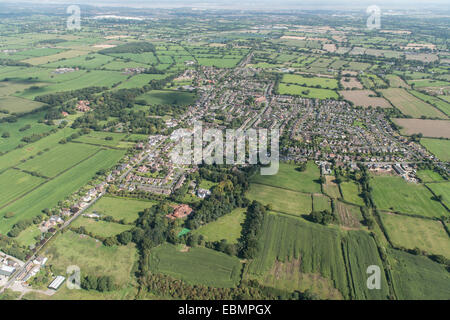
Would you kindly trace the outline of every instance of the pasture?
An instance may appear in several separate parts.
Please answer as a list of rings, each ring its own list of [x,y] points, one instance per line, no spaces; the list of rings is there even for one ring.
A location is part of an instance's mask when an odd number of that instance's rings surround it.
[[[343,199],[348,202],[355,204],[359,206],[364,206],[364,202],[362,198],[359,196],[360,194],[359,186],[354,182],[351,181],[347,182],[343,182],[340,184],[341,192],[342,190]]]
[[[334,182],[335,178],[334,176],[327,175],[326,177],[325,175],[326,183],[323,185],[323,189],[324,193],[332,198],[341,198],[341,195],[339,190],[339,186]]]
[[[416,174],[419,179],[424,183],[433,182],[437,182],[442,181],[444,180],[442,176],[438,173],[432,170],[418,170]]]
[[[338,86],[337,80],[332,78],[318,77],[305,77],[301,75],[293,74],[285,74],[282,79],[282,82],[285,83],[295,84],[308,87],[314,87],[319,86],[322,88],[332,89],[336,89]]]
[[[108,222],[89,218],[82,216],[76,219],[70,226],[77,228],[84,227],[87,232],[91,233],[96,236],[102,237],[104,238],[114,236],[126,231],[130,230],[133,226],[129,225],[125,225],[112,222]]]
[[[18,170],[10,169],[0,174],[0,187],[1,193],[0,204],[0,208],[17,199],[46,181],[42,178],[33,176]]]
[[[431,189],[436,196],[442,196],[442,201],[450,210],[450,184],[447,180],[446,182],[434,183],[429,183],[428,182],[427,187]]]
[[[160,90],[154,90],[136,98],[139,100],[144,100],[149,105],[181,105],[179,106],[189,105],[195,102],[195,94],[187,92],[180,91]]]
[[[152,249],[149,259],[149,268],[154,273],[162,273],[182,280],[193,285],[200,285],[225,288],[234,287],[239,283],[241,265],[238,258],[210,249],[202,247],[198,247],[190,248],[186,251],[180,250],[175,246],[171,244],[164,244]]]
[[[370,184],[373,188],[372,195],[374,202],[378,209],[404,213],[415,215],[431,217],[440,217],[448,214],[443,206],[439,202],[432,199],[433,197],[432,193],[422,184],[409,183],[399,176],[375,176],[370,180]]]
[[[443,139],[439,139],[421,138],[420,142],[426,149],[436,156],[439,160],[443,161],[450,162],[450,140]]]
[[[389,213],[381,213],[382,221],[390,239],[395,246],[411,249],[418,248],[432,254],[439,254],[450,258],[450,243],[449,238],[441,222],[425,219],[416,218],[407,216]]]
[[[203,235],[206,241],[219,241],[223,239],[226,239],[228,243],[237,243],[239,238],[241,234],[242,224],[244,222],[246,209],[244,208],[237,208],[230,213],[219,218],[215,221],[209,223],[195,230],[193,234],[199,235]]]
[[[313,88],[302,86],[284,83],[280,83],[278,89],[278,93],[282,95],[296,95],[307,98],[328,99],[337,99],[338,95],[335,91],[327,89],[323,89]]]

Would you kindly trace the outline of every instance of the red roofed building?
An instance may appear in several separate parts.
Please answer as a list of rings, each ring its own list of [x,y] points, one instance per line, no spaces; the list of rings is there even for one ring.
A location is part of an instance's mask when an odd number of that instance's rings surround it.
[[[193,210],[190,206],[185,204],[181,204],[175,208],[173,213],[168,215],[166,215],[166,217],[173,220],[178,219],[184,218],[191,214]]]

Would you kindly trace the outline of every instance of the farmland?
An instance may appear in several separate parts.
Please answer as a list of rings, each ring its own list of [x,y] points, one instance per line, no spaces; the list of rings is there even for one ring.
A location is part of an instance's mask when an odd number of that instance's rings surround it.
[[[390,211],[394,211],[409,214],[430,217],[440,217],[447,214],[445,208],[438,202],[432,199],[433,197],[432,193],[424,186],[420,184],[409,183],[405,181],[400,177],[392,176],[376,176],[371,179],[371,185],[373,189],[373,199],[378,209]]]
[[[37,187],[41,184],[45,182],[45,180],[41,178],[32,176],[18,170],[10,169],[0,174],[0,188],[2,191],[2,196],[0,202],[0,208],[6,205],[10,202],[22,196]],[[10,183],[14,180],[14,184]]]
[[[365,205],[363,199],[359,196],[360,192],[357,184],[353,182],[344,182],[340,184],[340,186],[344,200],[357,205],[361,206]]]
[[[410,249],[418,248],[432,254],[439,254],[450,258],[450,243],[449,238],[441,222],[437,221],[428,220],[406,216],[395,214],[381,213],[383,224],[386,229],[390,239],[394,244],[395,246]]]
[[[112,222],[101,221],[101,220],[98,221],[94,219],[83,217],[78,217],[72,225],[75,228],[84,227],[87,232],[91,233],[96,236],[103,237],[109,237],[114,236],[123,232],[130,230],[133,226],[120,224]]]
[[[450,132],[449,121],[445,120],[436,120],[414,119],[400,119],[398,118],[393,120],[396,124],[402,127],[400,131],[403,135],[423,134],[424,137],[429,137],[442,138],[450,139]]]
[[[445,161],[449,162],[450,160],[450,140],[440,139],[435,139],[423,138],[420,142],[423,146],[438,158],[443,161]]]
[[[313,77],[310,78],[299,75],[292,75],[288,74],[283,76],[282,81],[284,83],[295,84],[308,87],[319,87],[329,89],[336,89],[337,87],[337,81],[334,79],[327,78]]]
[[[198,247],[180,251],[176,246],[169,244],[163,244],[158,247],[153,249],[149,258],[149,267],[153,272],[166,274],[185,281],[192,284],[201,284],[206,286],[221,287],[225,288],[230,287],[235,287],[239,280],[241,265],[238,259],[210,249]]]
[[[442,196],[442,202],[448,207],[446,208],[450,208],[450,186],[449,182],[442,182],[438,183],[431,183],[427,184],[427,187],[431,189],[433,193],[437,196]]]
[[[370,90],[348,90],[346,91],[339,91],[340,94],[347,100],[351,102],[356,106],[370,107],[368,106],[387,108],[391,107],[388,101],[381,97],[376,97],[374,92]]]
[[[279,88],[279,94],[296,95],[307,98],[328,99],[337,99],[338,95],[335,91],[327,89],[313,88],[302,86],[290,84],[280,83]]]
[[[182,92],[162,90],[155,90],[137,98],[146,101],[147,104],[152,105],[188,105],[193,103],[195,96],[194,94],[186,92]]]

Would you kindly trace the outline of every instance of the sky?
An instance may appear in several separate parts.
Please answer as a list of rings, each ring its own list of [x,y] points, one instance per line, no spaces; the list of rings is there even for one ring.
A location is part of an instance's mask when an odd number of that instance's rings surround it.
[[[62,4],[84,4],[100,6],[148,7],[187,7],[210,8],[247,9],[269,9],[273,8],[280,9],[351,9],[359,10],[370,5],[377,5],[385,9],[412,9],[431,8],[449,10],[450,6],[450,0],[18,0],[0,0],[0,3],[19,3],[17,2],[43,4],[41,3]]]

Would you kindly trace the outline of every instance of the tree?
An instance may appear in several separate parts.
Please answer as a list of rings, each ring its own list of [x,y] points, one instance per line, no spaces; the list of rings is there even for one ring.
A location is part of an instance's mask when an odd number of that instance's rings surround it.
[[[127,231],[118,235],[118,240],[122,245],[126,245],[131,242],[132,238],[132,236],[131,232]]]
[[[10,133],[9,132],[5,132],[2,134],[2,138],[9,138],[10,137]]]

